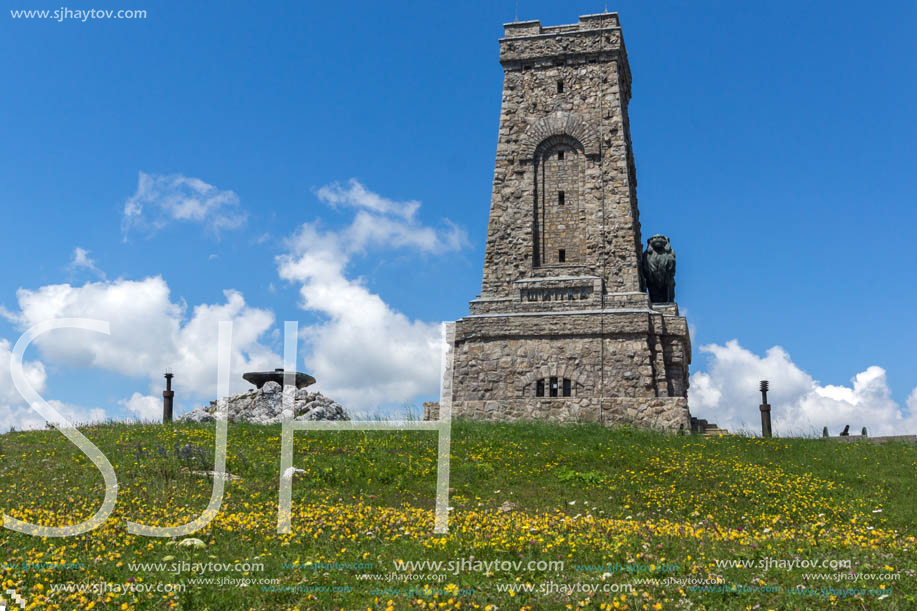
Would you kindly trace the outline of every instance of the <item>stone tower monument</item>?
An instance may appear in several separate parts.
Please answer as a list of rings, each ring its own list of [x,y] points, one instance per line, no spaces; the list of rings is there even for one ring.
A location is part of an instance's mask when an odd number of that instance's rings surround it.
[[[578,24],[544,27],[537,20],[505,24],[505,37],[500,40],[500,59],[505,75],[481,294],[470,302],[470,313],[455,324],[452,416],[500,420],[533,419],[626,423],[669,430],[691,429],[686,396],[691,349],[686,321],[674,302],[651,303],[643,273],[645,265],[636,195],[636,175],[627,107],[631,94],[631,76],[617,13],[580,16]],[[672,277],[675,257],[665,236],[652,236],[668,248]],[[655,293],[674,296],[674,281],[669,278],[672,290]]]

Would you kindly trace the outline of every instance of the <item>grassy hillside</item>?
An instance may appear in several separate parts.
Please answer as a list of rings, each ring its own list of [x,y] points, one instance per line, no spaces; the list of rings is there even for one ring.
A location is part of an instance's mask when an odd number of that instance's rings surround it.
[[[296,433],[294,466],[306,470],[294,479],[292,535],[276,534],[281,427],[229,425],[228,471],[235,476],[227,482],[221,511],[209,526],[194,534],[205,546],[184,548],[172,541],[127,534],[125,520],[163,526],[184,523],[199,515],[210,499],[214,427],[111,424],[81,429],[111,459],[120,483],[117,508],[105,526],[83,536],[41,539],[1,529],[3,589],[14,588],[36,609],[487,609],[819,609],[824,608],[917,609],[915,534],[917,445],[836,444],[816,439],[699,438],[593,426],[507,425],[457,422],[453,428],[449,535],[433,536],[436,436],[426,432]],[[0,506],[6,514],[32,522],[58,526],[82,521],[96,512],[103,496],[103,478],[87,458],[56,430],[0,435]],[[462,561],[467,563],[399,570],[395,561]],[[789,566],[804,561],[827,562],[824,568]],[[858,574],[878,577],[867,581],[849,579]],[[725,566],[746,560],[755,566]]]

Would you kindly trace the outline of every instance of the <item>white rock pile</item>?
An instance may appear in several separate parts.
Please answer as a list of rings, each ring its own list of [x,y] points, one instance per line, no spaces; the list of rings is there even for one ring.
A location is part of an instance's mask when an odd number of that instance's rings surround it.
[[[253,389],[227,397],[228,407],[228,421],[233,422],[245,422],[259,424],[273,424],[281,422],[282,408],[282,387],[278,382],[268,381],[259,389]],[[294,420],[350,420],[349,416],[341,405],[317,392],[310,392],[305,388],[295,390]],[[218,405],[218,401],[211,401],[208,406],[202,406],[180,417],[179,421],[204,423],[213,422]]]

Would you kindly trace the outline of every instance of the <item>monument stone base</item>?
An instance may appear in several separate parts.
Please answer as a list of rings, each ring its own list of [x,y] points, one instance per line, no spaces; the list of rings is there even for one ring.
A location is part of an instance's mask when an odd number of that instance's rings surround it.
[[[686,392],[691,350],[686,320],[678,314],[677,304],[650,304],[646,294],[630,293],[623,295],[606,295],[603,302],[621,307],[571,310],[529,311],[530,302],[523,300],[501,304],[505,312],[476,314],[458,320],[455,327],[452,417],[501,421],[540,420],[559,422],[596,422],[609,425],[626,424],[668,431],[691,431]],[[438,418],[435,404],[424,404],[424,419]]]

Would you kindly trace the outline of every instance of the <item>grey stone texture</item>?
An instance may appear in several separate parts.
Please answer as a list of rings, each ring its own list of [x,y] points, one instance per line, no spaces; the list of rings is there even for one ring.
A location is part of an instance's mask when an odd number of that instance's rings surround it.
[[[439,402],[423,402],[423,415],[422,419],[426,421],[435,420],[439,420]]]
[[[268,381],[260,388],[253,389],[224,398],[228,403],[228,421],[233,422],[246,422],[258,424],[273,424],[281,422],[283,390],[281,385],[273,381]],[[349,416],[341,405],[317,392],[311,392],[303,388],[294,390],[294,420],[350,420]],[[178,421],[193,422],[213,422],[218,406],[218,401],[211,401],[209,405],[200,407],[180,417]]]
[[[673,431],[691,428],[686,396],[691,350],[687,324],[675,304],[650,304],[641,270],[642,242],[636,195],[636,176],[627,112],[631,88],[631,77],[617,13],[581,16],[577,24],[543,28],[538,21],[506,24],[499,55],[505,75],[481,294],[471,302],[469,315],[455,323],[452,416],[501,420],[532,419],[626,423]],[[438,418],[436,404],[424,404],[424,419]]]

